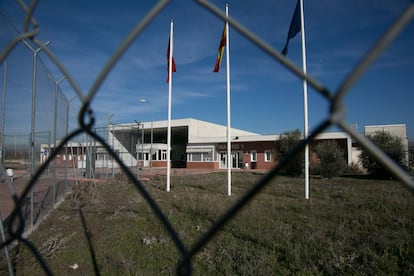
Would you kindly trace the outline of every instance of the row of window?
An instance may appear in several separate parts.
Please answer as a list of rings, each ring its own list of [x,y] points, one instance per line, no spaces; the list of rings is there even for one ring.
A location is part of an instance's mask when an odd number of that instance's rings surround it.
[[[215,160],[214,155],[212,150],[208,152],[197,152],[187,153],[187,162],[209,162]],[[153,154],[152,160],[166,160],[167,154],[165,150],[161,150],[158,152]],[[264,162],[272,162],[271,155],[271,150],[264,150]],[[250,153],[250,162],[257,162],[257,151],[253,149]],[[105,160],[109,157],[105,154],[96,154],[96,160]],[[149,160],[149,153],[144,153],[143,157],[142,153],[138,153],[138,159],[141,160],[144,156],[144,160]],[[78,161],[82,160],[80,155],[77,156]],[[63,160],[66,160],[66,154],[63,155]],[[68,155],[70,161],[72,159],[72,155]],[[83,159],[86,160],[86,155],[83,155]]]
[[[192,153],[187,153],[187,161],[190,162],[204,162],[215,161],[213,154],[213,152],[190,152]],[[266,162],[270,162],[272,161],[272,157],[271,150],[265,150],[264,153],[264,161]],[[257,162],[257,152],[256,150],[252,150],[251,152],[250,150],[250,162]]]
[[[167,152],[163,150],[158,154],[154,153],[152,159],[153,160],[160,160],[164,161],[167,160]],[[96,156],[96,160],[104,161],[105,160],[111,159],[111,156],[105,153],[97,153]],[[82,161],[80,160],[86,161],[86,155],[78,155],[76,158],[76,155],[68,155],[68,160],[70,161],[74,159],[75,160]],[[149,152],[144,152],[143,155],[140,151],[138,154],[138,159],[140,160],[144,160],[148,161],[149,159]],[[63,154],[62,157],[65,162],[67,158],[66,154]]]
[[[68,155],[69,159],[68,160],[76,159],[76,155]],[[63,160],[66,161],[67,159],[67,158],[66,154],[63,154]],[[81,155],[78,155],[77,158],[78,161],[81,161]],[[86,155],[83,155],[83,160],[86,161]]]
[[[270,162],[272,161],[271,156],[271,150],[265,150],[264,153],[264,161],[266,162]],[[257,151],[253,150],[250,153],[250,161],[253,162],[257,162]]]

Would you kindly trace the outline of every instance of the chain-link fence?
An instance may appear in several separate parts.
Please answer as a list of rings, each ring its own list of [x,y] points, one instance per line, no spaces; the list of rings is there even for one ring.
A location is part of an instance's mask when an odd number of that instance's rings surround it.
[[[48,43],[38,47],[29,39],[16,39],[11,50],[2,53],[1,62],[1,88],[0,137],[1,185],[0,190],[3,197],[1,204],[2,227],[19,228],[19,232],[31,229],[44,217],[63,196],[66,192],[67,186],[67,169],[58,167],[55,159],[51,160],[51,156],[57,154],[56,145],[68,135],[69,115],[68,117],[69,101],[58,85],[63,79],[56,81],[40,55]],[[22,9],[17,2],[12,5],[11,14],[0,13],[0,43],[3,50],[7,49],[7,44],[19,36],[20,30],[14,23],[26,13]],[[26,185],[34,176],[38,179],[31,187]],[[19,218],[20,222],[15,221],[16,214]],[[17,208],[9,209],[13,206],[20,206]],[[5,242],[6,236],[2,236]]]
[[[140,123],[131,125],[121,125],[113,124],[107,127],[93,128],[94,133],[102,138],[119,157],[123,164],[129,168],[137,177],[143,176],[143,170],[144,166],[142,153],[143,149],[144,131],[143,127]],[[75,148],[68,147],[69,152],[77,152],[82,156],[73,158],[78,160],[76,167],[82,170],[87,178],[99,178],[99,179],[112,177],[119,172],[120,168],[119,164],[114,160],[111,153],[106,150],[105,146],[89,136],[83,136],[80,143],[75,144]]]
[[[228,17],[219,9],[207,1],[199,0],[200,8],[204,8],[217,16],[219,20],[228,21],[231,27],[242,35],[299,78],[306,80],[309,85],[329,103],[330,109],[324,121],[312,129],[311,135],[299,143],[293,150],[259,181],[233,206],[222,215],[219,220],[190,247],[186,247],[167,217],[147,191],[137,176],[137,160],[127,160],[122,158],[122,150],[137,155],[135,147],[120,149],[112,143],[111,135],[116,135],[119,140],[123,139],[121,130],[96,130],[91,102],[98,92],[99,87],[128,47],[170,1],[162,0],[157,3],[140,21],[116,51],[87,93],[83,93],[71,75],[60,61],[47,46],[47,42],[35,39],[39,31],[36,19],[32,15],[38,1],[32,1],[29,6],[18,0],[12,15],[13,21],[21,24],[18,29],[10,24],[8,15],[0,15],[0,26],[6,30],[2,33],[0,61],[6,76],[3,80],[8,91],[14,89],[14,93],[3,94],[3,105],[14,106],[3,113],[2,156],[5,165],[9,159],[22,163],[22,169],[29,172],[30,178],[19,195],[12,191],[12,196],[15,206],[9,218],[9,232],[1,247],[5,248],[15,241],[21,241],[29,247],[46,273],[52,273],[39,252],[23,234],[26,220],[22,219],[23,210],[32,191],[41,183],[45,182],[43,177],[56,167],[53,163],[59,153],[70,148],[69,156],[77,156],[77,161],[83,161],[84,156],[79,159],[79,150],[74,154],[75,146],[65,147],[73,138],[85,134],[87,138],[85,144],[77,146],[94,160],[101,159],[107,167],[115,166],[124,172],[142,195],[164,226],[177,248],[181,258],[177,267],[178,274],[191,274],[192,259],[217,233],[230,220],[286,166],[290,159],[301,152],[319,134],[332,126],[336,126],[349,134],[410,189],[414,190],[414,182],[412,177],[369,140],[344,121],[344,104],[343,99],[356,80],[360,78],[373,62],[414,17],[414,3],[410,3],[395,22],[387,29],[378,41],[362,58],[336,91],[332,91],[297,67],[278,51],[239,23],[235,18]],[[56,81],[51,81],[50,74],[41,61],[35,67],[36,55],[41,51],[52,62],[56,65],[76,93],[81,102],[79,126],[75,130],[68,132],[67,124],[68,116],[59,110],[65,110],[70,104],[58,88],[57,105],[55,101]],[[131,145],[136,145],[139,139],[138,131],[136,136],[129,136],[124,139],[131,139]],[[85,166],[85,173],[92,177],[96,172],[91,171]],[[51,116],[50,112],[55,113],[57,108],[59,116]],[[12,99],[12,94],[19,95],[18,99]],[[103,173],[109,175],[114,172],[110,170]],[[78,164],[73,163],[73,168],[78,168]],[[38,76],[33,78],[36,70]],[[42,154],[48,158],[41,159]],[[2,172],[4,181],[8,182]]]

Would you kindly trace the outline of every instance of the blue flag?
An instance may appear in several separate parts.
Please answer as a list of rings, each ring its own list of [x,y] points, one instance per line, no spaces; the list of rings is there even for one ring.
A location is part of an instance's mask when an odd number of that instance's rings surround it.
[[[300,4],[300,0],[298,0],[290,25],[286,43],[284,49],[282,50],[282,54],[285,55],[286,55],[288,51],[288,47],[289,41],[290,39],[295,37],[297,33],[299,33],[301,30],[301,21]]]

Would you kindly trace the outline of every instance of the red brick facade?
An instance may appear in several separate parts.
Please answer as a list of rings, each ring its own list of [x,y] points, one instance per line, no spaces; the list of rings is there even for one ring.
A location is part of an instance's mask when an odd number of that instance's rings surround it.
[[[219,162],[217,161],[215,162],[187,162],[187,168],[192,169],[219,169]]]
[[[233,164],[233,168],[238,168],[242,169],[246,168],[251,169],[255,169],[268,170],[275,166],[276,162],[275,159],[275,155],[276,141],[256,141],[252,142],[231,142],[232,152],[233,155],[237,154],[238,162],[237,164]],[[187,162],[187,168],[196,169],[219,169],[221,160],[210,162]],[[216,149],[219,154],[227,155],[227,143],[216,144]],[[253,159],[255,154],[256,159],[251,160]],[[218,156],[217,159],[221,159]]]
[[[269,170],[277,164],[277,160],[276,156],[278,144],[276,140],[272,141],[253,141],[245,142],[233,141],[231,144],[232,150],[232,154],[237,161],[233,160],[232,168],[249,169]],[[215,146],[215,161],[180,161],[180,164],[176,163],[179,161],[172,161],[172,167],[185,167],[191,169],[222,169],[226,168],[224,159],[220,160],[227,155],[227,143],[220,143],[216,144],[212,144]],[[78,161],[85,160],[86,149],[81,147],[68,148],[68,154],[67,156],[63,150],[56,158],[56,167],[72,166],[77,167],[78,165]],[[336,141],[343,151],[345,161],[348,158],[347,139],[331,139]],[[317,144],[330,139],[324,139],[326,140],[315,140],[310,143],[310,158],[314,161],[318,160],[317,156],[311,150],[316,147]],[[152,160],[152,167],[167,167],[167,161],[165,160]]]

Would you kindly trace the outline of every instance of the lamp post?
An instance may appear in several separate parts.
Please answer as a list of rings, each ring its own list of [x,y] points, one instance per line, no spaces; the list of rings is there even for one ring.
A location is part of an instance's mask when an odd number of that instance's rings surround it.
[[[151,113],[151,135],[150,155],[150,167],[152,173],[152,164],[153,140],[153,113],[152,102],[148,100],[144,99],[140,99],[140,102],[147,103],[151,104],[150,105]]]

